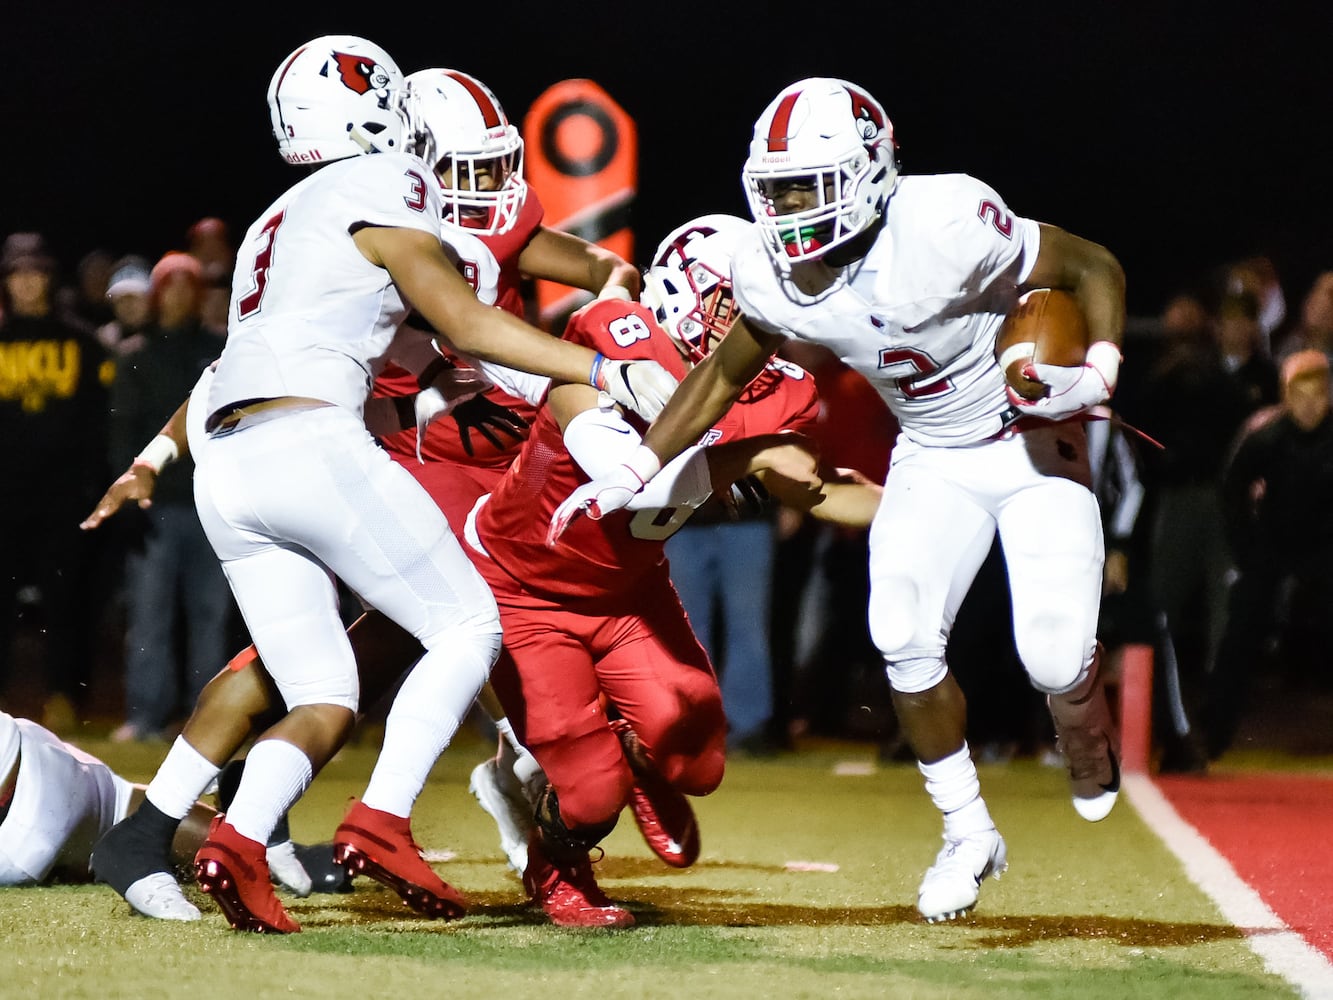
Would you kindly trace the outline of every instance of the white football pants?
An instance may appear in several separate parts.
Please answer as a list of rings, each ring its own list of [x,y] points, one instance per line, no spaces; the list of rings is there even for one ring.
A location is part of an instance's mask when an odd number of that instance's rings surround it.
[[[330,406],[285,414],[209,440],[196,460],[195,495],[201,521],[222,564],[252,637],[288,708],[304,704],[334,704],[357,710],[359,685],[352,651],[339,616],[333,573],[370,605],[413,634],[429,651],[417,669],[446,667],[459,642],[485,650],[488,665],[498,648],[499,614],[491,592],[462,551],[439,508],[413,477],[375,444],[356,413]]]
[[[882,500],[871,528],[869,625],[873,639],[885,658],[893,688],[909,693],[927,690],[944,678],[945,647],[958,610],[998,530],[1007,564],[1018,653],[1035,687],[1048,693],[1067,690],[1081,682],[1095,648],[1104,552],[1100,513],[1090,483],[1085,430],[1080,422],[1054,424],[970,447],[924,447],[898,437]]]

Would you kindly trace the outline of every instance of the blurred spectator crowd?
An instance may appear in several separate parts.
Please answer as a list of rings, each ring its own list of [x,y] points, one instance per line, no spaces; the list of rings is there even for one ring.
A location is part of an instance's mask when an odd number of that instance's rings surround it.
[[[152,507],[123,512],[95,533],[78,527],[107,486],[161,426],[223,347],[234,253],[225,222],[205,217],[183,234],[182,246],[157,258],[91,250],[68,271],[37,233],[10,233],[0,249],[0,417],[8,476],[0,518],[5,533],[0,593],[0,706],[68,734],[81,719],[113,717],[114,740],[164,737],[184,718],[202,685],[245,640],[224,578],[194,514],[189,460],[164,469]],[[1100,637],[1110,653],[1127,643],[1149,644],[1154,650],[1154,726],[1161,770],[1200,771],[1231,747],[1257,686],[1325,694],[1333,690],[1326,652],[1333,627],[1333,422],[1329,417],[1329,366],[1333,356],[1333,271],[1321,272],[1307,289],[1287,289],[1268,258],[1231,262],[1163,303],[1158,316],[1131,319],[1115,411],[1087,425],[1108,550]],[[895,755],[895,729],[884,672],[866,627],[866,537],[778,509],[742,531],[683,531],[671,556],[685,567],[690,544],[737,553],[719,562],[754,585],[719,578],[711,606],[690,608],[721,671],[728,712],[744,725],[740,752],[773,753],[807,734],[879,740],[886,755]],[[973,708],[969,743],[985,758],[1041,753],[1049,745],[1048,720],[1014,657],[1002,552],[996,547],[960,613],[948,655]],[[836,359],[793,341],[782,353],[815,374],[822,402],[820,449],[834,463],[883,481],[896,428],[878,395]]]

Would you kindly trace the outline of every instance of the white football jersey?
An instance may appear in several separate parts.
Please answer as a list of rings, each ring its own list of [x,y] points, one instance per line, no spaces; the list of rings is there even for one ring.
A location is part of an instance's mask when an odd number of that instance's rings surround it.
[[[64,742],[35,722],[0,714],[0,724],[17,727],[20,739],[20,764],[13,797],[6,817],[0,825],[0,886],[29,884],[43,881],[56,867],[87,876],[92,848],[97,839],[127,814],[132,786],[97,759]]]
[[[865,259],[837,272],[818,260],[786,267],[774,264],[756,229],[733,260],[733,292],[745,316],[762,328],[823,345],[869,380],[894,412],[906,437],[926,446],[959,446],[986,439],[1001,430],[1010,409],[1002,373],[993,353],[998,328],[1017,299],[1017,288],[1034,266],[1039,246],[1038,224],[1013,215],[990,187],[966,174],[902,177],[885,209],[885,225]]]
[[[439,237],[442,213],[438,180],[422,160],[404,152],[352,157],[323,167],[279,197],[251,226],[237,253],[226,343],[209,397],[208,412],[238,401],[284,396],[302,396],[324,400],[360,412],[395,330],[409,311],[386,270],[368,262],[351,238],[357,229],[373,226],[419,229]]]
[[[447,224],[442,228],[442,238],[446,251],[483,304],[495,306],[497,301],[500,266],[490,247],[481,239],[466,230]],[[492,382],[511,395],[525,399],[533,405],[539,405],[550,385],[550,379],[495,363],[460,355],[471,366],[483,372]]]
[[[472,288],[478,299],[484,304],[493,306],[497,303],[500,266],[494,254],[484,241],[466,230],[446,224],[441,228],[441,237],[446,253],[454,262],[460,273]]]

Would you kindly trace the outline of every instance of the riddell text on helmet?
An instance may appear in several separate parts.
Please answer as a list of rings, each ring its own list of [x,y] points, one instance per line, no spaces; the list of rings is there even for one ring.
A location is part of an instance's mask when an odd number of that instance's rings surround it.
[[[285,152],[283,156],[286,162],[290,164],[297,164],[315,162],[324,159],[318,151],[309,151],[307,152]]]

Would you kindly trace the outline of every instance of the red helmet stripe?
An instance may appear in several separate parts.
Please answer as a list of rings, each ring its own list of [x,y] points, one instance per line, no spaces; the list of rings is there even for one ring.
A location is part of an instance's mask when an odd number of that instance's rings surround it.
[[[487,128],[494,128],[504,124],[504,119],[499,109],[484,88],[480,86],[475,79],[465,74],[450,71],[445,74],[464,86],[477,104]]]
[[[277,84],[274,89],[275,95],[280,91],[282,83],[286,74],[290,69],[294,63],[306,49],[309,46],[300,46],[289,58],[286,64],[283,66],[279,75]]]
[[[802,93],[799,91],[788,95],[780,102],[775,112],[770,128],[768,138],[768,151],[773,152],[786,151],[788,147],[788,139],[790,119],[795,103]]]
[[[671,254],[674,250],[684,259],[688,259],[685,249],[690,237],[697,235],[704,238],[714,235],[717,231],[714,227],[698,226],[689,229],[678,237],[659,257],[655,264],[661,266],[667,265]]]

